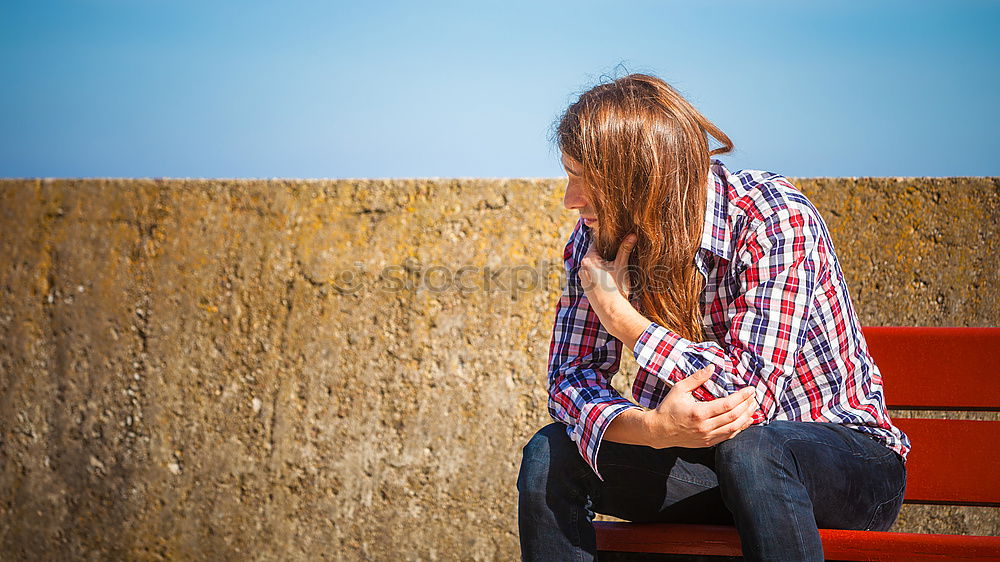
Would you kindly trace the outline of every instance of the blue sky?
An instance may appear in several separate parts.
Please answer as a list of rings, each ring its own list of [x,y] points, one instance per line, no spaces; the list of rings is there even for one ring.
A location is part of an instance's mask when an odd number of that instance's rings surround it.
[[[561,175],[557,151],[548,140],[551,125],[568,103],[607,73],[650,72],[670,82],[733,139],[737,151],[723,159],[731,169],[757,168],[795,176],[923,176],[1000,175],[1000,94],[1000,2],[954,0],[933,2],[760,1],[384,2],[124,0],[0,1],[0,177],[281,177],[304,178],[410,177],[549,177]]]

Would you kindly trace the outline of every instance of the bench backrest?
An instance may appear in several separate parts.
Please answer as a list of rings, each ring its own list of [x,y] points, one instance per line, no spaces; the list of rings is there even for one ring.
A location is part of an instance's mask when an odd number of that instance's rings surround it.
[[[1000,411],[1000,328],[865,327],[863,331],[871,354],[882,375],[888,408],[913,410]],[[1000,506],[1000,421],[901,418],[893,417],[893,422],[910,437],[912,448],[907,461],[908,478],[905,501],[909,503]]]

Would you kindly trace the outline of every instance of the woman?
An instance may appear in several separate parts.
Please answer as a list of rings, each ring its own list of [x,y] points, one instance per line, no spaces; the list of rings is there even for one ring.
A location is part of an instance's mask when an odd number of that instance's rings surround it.
[[[549,411],[555,422],[537,432],[524,448],[519,479],[519,531],[524,560],[594,559],[596,551],[592,521],[596,511],[629,520],[736,524],[747,560],[823,560],[818,528],[885,530],[894,522],[902,502],[909,439],[892,424],[886,412],[880,373],[870,357],[824,222],[807,198],[782,176],[762,171],[731,172],[711,156],[732,150],[732,141],[660,78],[635,73],[586,91],[562,116],[556,134],[568,180],[563,204],[581,216],[563,252],[568,281],[557,307],[549,360]],[[613,391],[609,380],[617,370],[624,342],[640,365],[631,391],[641,408]],[[710,151],[708,135],[722,145]]]

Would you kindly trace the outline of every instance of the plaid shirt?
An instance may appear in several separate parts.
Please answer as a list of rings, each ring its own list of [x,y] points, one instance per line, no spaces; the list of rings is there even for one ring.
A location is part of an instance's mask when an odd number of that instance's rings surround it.
[[[781,420],[835,422],[868,434],[905,458],[910,446],[908,438],[888,419],[880,374],[869,353],[825,224],[809,200],[782,175],[748,169],[732,175],[719,160],[712,159],[704,234],[693,262],[706,280],[701,297],[705,342],[692,342],[653,321],[641,335],[632,351],[639,367],[632,390],[638,405],[655,409],[674,383],[709,365],[715,370],[711,378],[693,393],[700,401],[724,397],[744,387],[753,386],[760,408],[753,423]],[[586,462],[599,474],[596,461],[604,431],[617,414],[637,406],[620,395],[610,386],[610,377],[619,370],[621,342],[606,331],[589,304],[578,278],[579,265],[591,242],[591,231],[580,219],[563,251],[568,280],[557,307],[548,365],[550,416],[567,425],[567,430]]]

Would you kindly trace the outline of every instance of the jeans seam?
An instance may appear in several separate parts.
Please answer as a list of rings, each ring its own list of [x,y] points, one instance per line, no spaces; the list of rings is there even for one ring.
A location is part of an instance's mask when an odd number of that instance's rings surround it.
[[[875,521],[881,513],[883,507],[888,502],[882,502],[876,506],[869,520],[866,524],[864,528],[865,531],[871,531],[872,526]]]
[[[717,484],[695,481],[676,476],[668,472],[666,473],[660,471],[639,466],[608,463],[606,467],[617,467],[641,470],[655,475],[661,477],[669,479],[671,478],[681,482],[710,489],[716,487]]]
[[[792,441],[807,441],[800,438],[787,438],[782,445],[782,456],[789,456],[789,461],[793,461],[795,460],[791,453],[790,449],[785,445]],[[797,524],[793,526],[795,530],[797,540],[799,545],[804,545],[805,541],[801,531],[801,525]],[[801,484],[801,476],[797,473],[795,476],[795,480]],[[787,487],[787,482],[782,484],[783,486]],[[783,462],[784,466],[791,466]],[[796,461],[795,466],[798,466]],[[811,497],[810,499],[810,505],[811,503]]]
[[[896,493],[889,499],[879,504],[875,509],[871,518],[864,529],[868,532],[877,518],[881,513],[882,509],[888,504],[897,502],[905,492],[906,482],[906,471],[904,466],[903,468],[903,474],[902,481]]]
[[[716,487],[716,485],[712,485],[707,483],[694,481],[669,474],[667,476],[668,479],[673,479],[678,481],[696,486],[702,487],[706,489],[710,489]]]
[[[787,451],[786,445],[791,442],[801,442],[810,443],[815,445],[819,444],[816,440],[795,436],[786,438],[781,444],[781,447]],[[864,460],[871,460],[877,457],[863,457],[860,453],[847,449],[831,445],[829,448],[848,454],[852,456],[861,458]]]
[[[853,453],[855,456],[867,461],[878,460],[884,459],[888,454],[897,454],[883,442],[878,439],[872,434],[859,430],[851,428],[841,424],[833,424],[839,426],[846,430],[851,432],[852,436],[861,436],[866,439],[865,443],[871,442],[879,445],[879,453],[874,455],[869,453]]]
[[[830,446],[830,448],[853,456],[865,461],[871,461],[884,459],[888,454],[895,454],[895,452],[880,443],[876,442],[883,449],[885,449],[885,454],[879,454],[875,455],[853,451],[848,448],[844,448],[837,446]],[[817,444],[816,440],[800,437],[788,437],[782,444],[783,448],[790,442],[804,442]],[[863,434],[860,435],[867,439],[871,439]],[[855,431],[848,428],[849,431]]]
[[[887,500],[878,504],[874,510],[872,515],[865,527],[865,531],[870,531],[874,523],[882,511],[884,507],[899,500],[900,496],[903,492],[902,487],[894,496]]]
[[[575,534],[573,544],[577,547],[578,559],[582,561],[583,559],[583,554],[582,535],[581,537],[578,521],[579,509],[571,509],[571,527]]]

